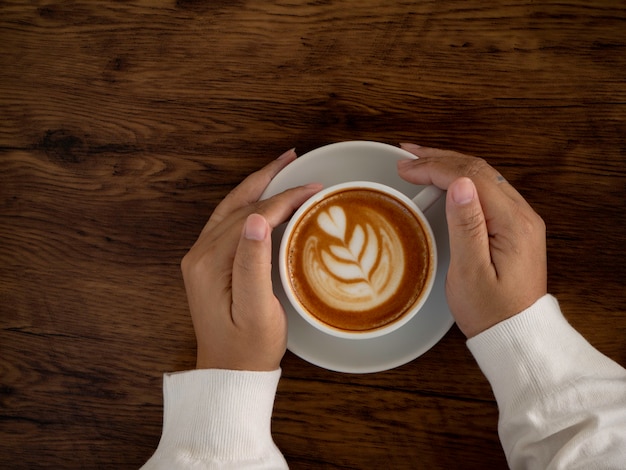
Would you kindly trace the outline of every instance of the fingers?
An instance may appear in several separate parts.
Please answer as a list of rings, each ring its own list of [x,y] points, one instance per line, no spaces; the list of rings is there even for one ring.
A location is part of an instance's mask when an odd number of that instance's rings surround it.
[[[260,316],[263,312],[274,311],[269,307],[274,301],[271,276],[271,247],[270,226],[264,217],[258,214],[251,214],[245,222],[235,255],[232,276],[232,303],[233,321],[236,325],[241,321],[247,321],[256,314]]]
[[[225,198],[216,208],[206,225],[205,230],[209,230],[218,224],[232,213],[238,209],[246,206],[257,201],[273,178],[285,167],[296,158],[295,150],[291,149],[284,153],[275,160],[271,162],[260,170],[250,175],[232,191],[228,194]]]
[[[485,310],[482,305],[476,306],[477,300],[481,298],[481,289],[493,283],[497,274],[491,259],[490,244],[486,221],[476,189],[471,179],[462,176],[450,184],[446,198],[446,215],[448,224],[450,253],[450,263],[446,280],[446,294],[447,300],[458,326],[466,335],[475,334],[474,323],[475,311]]]
[[[271,229],[284,221],[307,199],[323,187],[317,183],[290,189],[265,200],[258,200],[274,176],[296,157],[292,150],[247,178],[220,203],[196,242],[181,263],[192,317],[197,338],[197,368],[224,368],[246,370],[276,370],[286,349],[287,325],[284,310],[273,293],[271,275]]]
[[[498,191],[518,203],[524,201],[521,195],[503,178],[501,174],[481,158],[473,157],[452,151],[417,146],[413,144],[401,144],[402,148],[419,157],[414,160],[403,160],[398,163],[398,169],[401,177],[416,184],[433,184],[445,190],[457,177],[464,176],[471,178],[477,187],[479,194],[483,191]]]
[[[545,241],[545,224],[516,190],[493,168],[481,159],[450,151],[407,145],[402,146],[419,158],[398,162],[398,170],[401,177],[416,184],[434,184],[449,191],[446,197],[446,212],[450,242],[450,264],[446,279],[446,293],[448,304],[459,326],[468,338],[525,309],[546,292]]]
[[[477,271],[484,273],[491,268],[491,257],[489,247],[489,237],[486,221],[476,189],[471,179],[463,177],[456,180],[449,186],[446,203],[446,215],[448,224],[452,265],[450,269],[455,271],[460,277],[474,276]]]
[[[526,210],[532,210],[523,197],[503,178],[501,174],[482,159],[465,155],[451,151],[416,146],[404,143],[402,147],[419,157],[415,160],[405,160],[398,162],[398,172],[403,179],[418,184],[434,184],[443,189],[448,189],[451,184],[460,177],[470,178],[474,184],[481,201],[489,232],[492,235],[506,229],[512,222],[511,217],[521,206]]]
[[[316,183],[309,184],[289,189],[266,200],[261,201],[252,206],[259,213],[264,216],[271,227],[274,228],[287,220],[293,213],[297,209],[310,197],[322,189],[323,185]]]
[[[245,222],[250,214],[259,214],[271,229],[284,222],[303,202],[322,188],[318,183],[294,188],[283,192],[268,199],[239,209],[220,224],[209,230],[204,230],[186,257],[191,265],[198,264],[203,260],[211,265],[211,272],[230,272],[233,267],[233,262]],[[227,289],[231,279],[226,276],[215,280],[213,287]],[[251,225],[251,230],[259,225]]]
[[[267,221],[272,229],[274,228],[287,220],[300,205],[323,187],[322,184],[313,183],[289,189],[272,197],[265,200],[252,203],[239,208],[226,219],[220,224],[213,227],[205,227],[200,237],[209,238],[213,240],[217,238],[226,237],[232,239],[235,243],[240,233],[243,222],[250,214],[257,213],[263,216]]]
[[[287,333],[287,322],[285,313],[280,303],[273,295],[271,272],[272,270],[271,229],[267,221],[260,214],[250,214],[245,222],[234,259],[232,275],[232,303],[230,308],[233,327],[243,339],[245,348],[263,352],[253,357],[251,362],[247,359],[245,369],[274,370],[278,367],[286,349]]]

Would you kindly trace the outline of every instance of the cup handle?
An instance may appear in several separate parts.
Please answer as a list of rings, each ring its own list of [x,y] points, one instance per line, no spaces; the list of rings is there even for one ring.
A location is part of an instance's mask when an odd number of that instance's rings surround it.
[[[434,185],[428,185],[423,188],[412,200],[417,207],[423,212],[425,212],[446,192]]]

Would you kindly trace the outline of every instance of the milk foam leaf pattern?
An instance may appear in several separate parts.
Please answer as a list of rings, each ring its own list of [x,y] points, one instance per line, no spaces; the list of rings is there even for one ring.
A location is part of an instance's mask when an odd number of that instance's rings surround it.
[[[343,262],[332,257],[327,251],[322,251],[321,254],[322,261],[326,267],[328,271],[338,278],[347,281],[364,280],[364,274],[359,264],[352,262]]]
[[[355,260],[358,260],[362,249],[365,242],[365,235],[363,230],[361,226],[357,225],[354,230],[351,238],[348,245],[349,250],[353,255]]]
[[[379,246],[379,240],[377,235],[371,225],[367,224],[367,243],[364,251],[360,257],[359,260],[363,271],[368,278],[371,277],[371,272],[378,258]]]
[[[371,311],[387,302],[398,293],[397,289],[402,284],[406,271],[405,254],[402,244],[396,243],[397,228],[389,218],[375,207],[362,207],[353,214],[347,209],[337,204],[332,204],[320,209],[315,216],[315,224],[320,228],[307,237],[302,252],[301,266],[307,281],[317,299],[323,299],[323,304],[332,309],[354,312]]]
[[[354,257],[352,251],[347,248],[343,246],[333,245],[329,247],[332,254],[336,257],[342,260],[349,261],[354,261]]]
[[[323,250],[321,254],[322,260],[328,271],[338,278],[347,281],[361,281],[370,282],[370,274],[376,262],[379,244],[376,233],[370,224],[367,224],[365,231],[361,225],[357,224],[348,238],[347,232],[347,219],[344,209],[332,205],[327,211],[321,213],[318,217],[318,223],[322,229],[335,238],[341,240],[342,244],[333,244],[328,247],[330,253]]]
[[[346,215],[343,209],[337,206],[332,206],[326,211],[321,213],[318,217],[318,224],[324,231],[330,235],[343,241],[345,241],[345,233],[347,224],[346,221]]]

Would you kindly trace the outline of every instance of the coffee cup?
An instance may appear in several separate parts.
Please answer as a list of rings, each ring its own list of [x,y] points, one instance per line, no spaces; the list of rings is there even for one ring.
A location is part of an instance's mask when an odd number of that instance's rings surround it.
[[[413,200],[392,187],[369,181],[353,181],[334,185],[324,189],[307,200],[294,214],[287,225],[282,237],[278,256],[280,279],[287,298],[297,313],[310,324],[319,330],[335,337],[350,339],[368,339],[391,333],[409,322],[420,310],[428,298],[435,280],[437,263],[437,248],[432,229],[424,213],[444,192],[434,186],[425,186]]]

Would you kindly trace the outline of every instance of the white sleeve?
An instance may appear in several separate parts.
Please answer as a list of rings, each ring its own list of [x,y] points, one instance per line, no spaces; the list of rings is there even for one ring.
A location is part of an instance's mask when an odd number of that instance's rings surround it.
[[[514,469],[626,469],[626,370],[593,348],[564,318],[555,297],[546,295],[525,311],[468,340],[467,345],[492,386],[499,408],[499,433],[509,466]]]
[[[163,384],[164,404],[163,432],[158,447],[153,455],[143,468],[147,470],[160,469],[287,469],[286,461],[274,443],[271,434],[271,418],[276,390],[281,373],[280,369],[270,372],[255,372],[211,369],[165,374]]]

